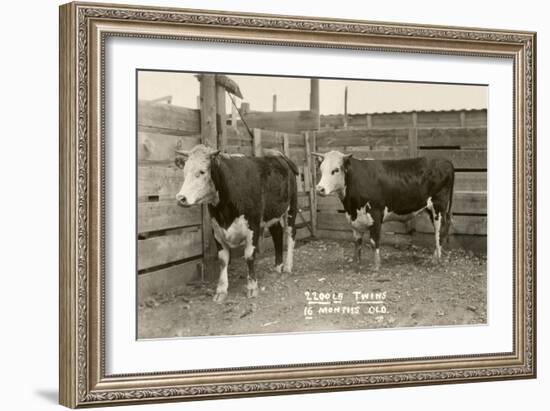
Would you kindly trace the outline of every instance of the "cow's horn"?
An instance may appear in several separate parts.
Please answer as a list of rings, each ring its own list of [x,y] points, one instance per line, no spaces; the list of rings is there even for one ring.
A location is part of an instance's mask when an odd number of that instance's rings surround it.
[[[311,155],[321,158],[324,158],[324,154],[315,152],[311,152]]]
[[[175,153],[183,156],[188,157],[190,154],[190,152],[185,150],[175,150]]]

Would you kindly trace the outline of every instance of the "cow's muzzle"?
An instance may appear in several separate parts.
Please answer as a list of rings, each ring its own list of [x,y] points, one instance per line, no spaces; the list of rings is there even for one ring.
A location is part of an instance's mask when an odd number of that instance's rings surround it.
[[[177,195],[176,197],[177,203],[179,206],[186,207],[190,207],[191,205],[187,202],[187,198],[185,196],[181,195]]]
[[[324,187],[317,185],[316,187],[316,191],[319,195],[324,196],[326,195],[326,191]]]

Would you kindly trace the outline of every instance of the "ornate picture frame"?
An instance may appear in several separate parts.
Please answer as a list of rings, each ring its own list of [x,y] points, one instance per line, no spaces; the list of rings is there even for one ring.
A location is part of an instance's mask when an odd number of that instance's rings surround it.
[[[60,7],[60,358],[60,403],[70,408],[148,402],[207,399],[435,384],[531,378],[536,376],[536,35],[530,32],[324,19],[316,18],[84,3],[70,3]],[[105,369],[105,214],[105,190],[105,41],[111,37],[126,37],[147,39],[196,40],[212,42],[350,49],[461,56],[496,57],[513,60],[514,222],[513,351],[471,355],[317,363],[217,369],[147,373],[128,375],[107,375]]]

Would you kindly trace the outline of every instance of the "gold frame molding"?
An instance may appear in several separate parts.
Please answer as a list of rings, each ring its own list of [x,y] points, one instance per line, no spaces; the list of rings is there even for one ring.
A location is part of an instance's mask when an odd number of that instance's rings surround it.
[[[97,406],[158,401],[207,399],[259,395],[481,381],[536,377],[536,229],[535,198],[536,146],[535,112],[536,90],[536,33],[530,32],[324,19],[305,17],[268,15],[85,3],[70,3],[60,7],[60,397],[60,403],[69,407]],[[512,352],[479,355],[313,364],[129,375],[106,375],[104,364],[104,192],[104,128],[104,41],[111,36],[250,43],[254,44],[359,49],[431,54],[472,55],[512,59],[514,66],[514,293],[514,348]]]

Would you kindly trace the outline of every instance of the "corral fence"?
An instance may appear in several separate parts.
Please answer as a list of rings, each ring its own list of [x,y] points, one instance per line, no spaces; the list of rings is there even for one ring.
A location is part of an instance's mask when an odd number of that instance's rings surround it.
[[[425,156],[435,156],[452,160],[456,171],[453,204],[453,225],[451,231],[451,245],[477,244],[474,248],[485,250],[487,229],[487,123],[486,110],[465,110],[463,111],[445,111],[372,114],[349,116],[347,120],[348,127],[339,129],[343,122],[342,116],[321,116],[322,129],[313,133],[314,151],[323,152],[335,150],[353,154],[355,158],[395,159]],[[317,234],[322,237],[335,238],[352,238],[341,202],[336,196],[317,197]],[[426,213],[422,213],[409,223],[393,222],[385,223],[382,228],[387,235],[382,236],[386,242],[401,241],[405,238],[410,242],[410,234],[415,233],[420,235],[433,233],[433,227]]]
[[[213,235],[203,221],[208,218],[206,207],[198,206],[183,208],[176,204],[175,197],[183,181],[183,172],[175,164],[175,150],[189,150],[202,141],[200,131],[200,111],[166,104],[140,101],[138,107],[137,164],[137,251],[138,293],[141,300],[155,293],[176,288],[204,275],[205,248],[209,238]],[[235,124],[224,129],[225,145],[220,148],[224,153],[263,156],[263,149],[275,149],[285,153],[297,166],[300,173],[297,177],[298,197],[300,211],[297,220],[297,239],[305,239],[315,234],[314,213],[314,193],[311,174],[310,135],[306,133],[291,133],[255,128],[249,131],[241,124]],[[266,229],[260,243],[260,250],[266,251],[274,246]]]
[[[276,149],[286,154],[298,166],[297,187],[300,213],[297,218],[298,240],[311,237],[352,239],[351,232],[340,202],[335,196],[316,197],[314,188],[318,177],[318,168],[311,156],[311,151],[324,152],[335,150],[351,153],[358,158],[393,159],[421,156],[438,156],[450,159],[457,169],[453,205],[454,217],[451,244],[470,247],[476,242],[482,249],[486,247],[487,219],[487,110],[392,113],[350,115],[320,116],[318,110],[318,85],[312,81],[310,110],[287,112],[255,112],[243,104],[239,115],[225,116],[224,92],[213,77],[204,76],[201,82],[200,110],[174,106],[168,101],[138,101],[137,148],[137,245],[138,296],[140,301],[153,294],[177,289],[196,279],[215,279],[218,273],[216,253],[207,210],[204,206],[185,208],[177,206],[175,196],[182,184],[183,172],[174,164],[176,149],[188,150],[202,142],[230,154],[262,156],[265,149]],[[384,242],[433,241],[433,229],[427,215],[421,214],[414,221],[407,224],[396,222],[384,224]],[[272,248],[272,242],[266,229],[260,244],[261,252]]]
[[[191,279],[201,274],[203,253],[202,208],[198,207],[183,208],[176,205],[175,196],[182,183],[182,171],[174,165],[174,149],[190,149],[200,142],[200,111],[166,104],[138,102],[137,166],[137,250],[138,294],[141,299],[158,291],[184,284]]]

